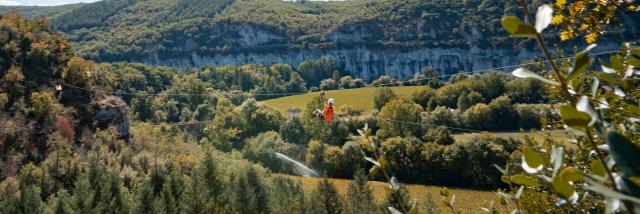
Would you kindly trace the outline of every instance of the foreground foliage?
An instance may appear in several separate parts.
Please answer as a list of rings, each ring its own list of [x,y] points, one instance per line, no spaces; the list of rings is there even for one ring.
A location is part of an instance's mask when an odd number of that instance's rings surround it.
[[[558,89],[555,95],[562,101],[558,108],[564,128],[572,133],[571,138],[578,148],[570,148],[563,145],[547,141],[543,142],[532,141],[520,148],[521,164],[513,163],[504,168],[497,166],[504,174],[502,180],[510,185],[512,194],[498,192],[503,198],[503,202],[512,201],[518,207],[513,211],[518,213],[529,212],[572,210],[579,212],[620,212],[636,213],[640,207],[640,197],[637,167],[640,160],[640,149],[637,136],[638,108],[638,73],[637,69],[640,65],[640,49],[629,43],[625,43],[618,52],[611,55],[608,60],[600,59],[601,68],[596,71],[589,71],[594,60],[590,58],[589,51],[596,45],[591,45],[567,61],[556,61],[547,48],[541,33],[552,21],[553,8],[548,5],[542,5],[537,10],[535,23],[528,24],[513,15],[503,18],[502,23],[506,31],[515,36],[535,38],[548,61],[551,71],[539,75],[525,68],[516,69],[513,73],[516,77],[537,79]],[[618,8],[636,8],[628,2],[618,1],[597,3],[593,9],[588,1],[579,1],[569,4],[564,1],[557,1],[554,7],[561,10],[555,17],[568,17],[562,22],[569,27],[561,35],[563,40],[573,37],[573,26],[582,24],[582,30],[587,31],[586,42],[594,43],[599,35],[594,29],[605,29],[610,20],[615,20]],[[533,21],[527,1],[520,1],[528,20]],[[569,13],[564,13],[567,6]]]

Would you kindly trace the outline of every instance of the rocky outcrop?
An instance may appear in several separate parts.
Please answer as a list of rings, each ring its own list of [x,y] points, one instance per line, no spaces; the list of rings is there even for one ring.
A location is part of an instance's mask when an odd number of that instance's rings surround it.
[[[187,57],[164,59],[157,57],[151,57],[144,60],[145,64],[181,67],[195,67],[229,65],[239,65],[251,63],[268,64],[284,63],[296,66],[301,62],[307,60],[315,60],[325,56],[331,57],[340,68],[355,77],[359,77],[368,80],[374,79],[382,75],[387,75],[399,78],[407,78],[429,66],[434,68],[442,74],[450,74],[462,71],[473,71],[519,64],[523,59],[532,59],[536,57],[535,52],[516,49],[485,49],[476,47],[468,48],[440,48],[400,49],[375,50],[360,47],[358,48],[323,50],[290,50],[261,53],[251,53],[204,55],[193,53]],[[607,49],[601,46],[600,50]]]
[[[498,47],[486,44],[487,40],[477,28],[473,27],[460,32],[464,38],[464,45],[443,45],[431,47],[426,46],[429,42],[415,42],[421,44],[413,46],[402,43],[404,48],[388,48],[377,40],[379,36],[373,35],[374,29],[366,29],[368,25],[362,24],[346,25],[330,34],[323,36],[316,42],[331,44],[326,47],[305,47],[289,40],[285,37],[265,28],[248,25],[227,24],[219,26],[211,32],[212,41],[206,41],[220,46],[223,42],[231,47],[232,51],[222,51],[204,54],[196,49],[200,47],[207,47],[207,44],[199,44],[195,41],[186,39],[184,43],[184,49],[190,52],[168,56],[158,53],[146,56],[140,60],[145,64],[178,67],[195,67],[229,65],[238,65],[254,63],[270,65],[280,63],[289,64],[295,67],[303,61],[319,59],[326,56],[331,57],[339,68],[352,76],[370,80],[386,75],[402,79],[407,78],[420,71],[425,67],[432,67],[444,75],[465,71],[474,71],[493,68],[516,65],[526,59],[534,59],[538,57],[534,48],[512,47],[505,45]],[[600,45],[598,50],[610,50],[617,49],[613,41],[610,45]],[[437,43],[439,39],[432,42]]]
[[[95,113],[95,121],[94,126],[103,129],[112,126],[116,128],[121,137],[128,138],[129,134],[129,122],[127,118],[127,114],[128,110],[127,104],[120,98],[115,96],[106,96],[94,103],[93,106]]]

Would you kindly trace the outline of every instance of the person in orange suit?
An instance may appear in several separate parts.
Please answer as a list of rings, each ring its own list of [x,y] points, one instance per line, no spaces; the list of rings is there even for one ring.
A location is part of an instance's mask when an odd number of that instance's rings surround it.
[[[330,97],[324,107],[323,113],[324,117],[324,119],[326,122],[330,122],[333,120],[334,112],[334,99]]]

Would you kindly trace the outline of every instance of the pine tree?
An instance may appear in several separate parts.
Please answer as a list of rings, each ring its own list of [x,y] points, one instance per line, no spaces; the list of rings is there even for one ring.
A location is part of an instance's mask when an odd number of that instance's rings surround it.
[[[161,194],[162,203],[161,206],[163,209],[165,213],[179,213],[179,209],[178,211],[176,204],[176,201],[171,192],[170,184],[167,181],[163,187]]]
[[[71,214],[75,213],[71,206],[69,202],[69,196],[67,192],[65,191],[58,191],[57,196],[55,199],[55,204],[53,209],[53,213],[58,214]]]
[[[154,195],[159,195],[162,189],[164,182],[164,175],[159,168],[157,161],[155,161],[153,168],[151,171],[151,176],[150,181],[153,187],[153,191]]]
[[[354,175],[354,180],[350,184],[347,191],[345,205],[345,213],[352,213],[356,214],[361,213],[363,214],[374,213],[376,209],[376,205],[374,201],[372,191],[370,187],[367,183],[367,177],[364,171],[360,168],[361,169],[357,169]]]
[[[153,186],[152,182],[148,179],[137,192],[137,199],[136,197],[137,202],[136,213],[141,213],[139,214],[148,213],[151,214],[156,212],[155,208]]]
[[[211,154],[206,154],[203,163],[204,180],[206,187],[206,191],[208,191],[210,195],[211,198],[215,198],[221,194],[222,190],[222,185],[217,167],[217,166],[214,161]]]
[[[314,191],[317,195],[316,202],[311,203],[319,203],[319,206],[323,209],[329,214],[337,214],[342,213],[341,198],[334,184],[329,181],[325,176],[318,184],[318,185]]]
[[[5,200],[4,201],[0,201],[0,213],[19,213],[20,209],[19,202],[20,198],[18,196],[18,188],[13,182],[8,184],[3,192],[7,194],[1,198]],[[7,182],[6,179],[5,182]]]
[[[89,164],[89,172],[88,176],[89,184],[93,192],[91,202],[91,207],[96,209],[100,209],[103,205],[103,201],[104,181],[104,169],[98,162],[98,158],[96,153],[90,157]],[[88,200],[86,198],[79,200]]]
[[[90,213],[92,208],[92,201],[88,199],[93,198],[94,193],[90,186],[90,183],[88,178],[85,174],[81,174],[75,183],[75,187],[73,191],[73,196],[71,199],[71,205],[76,212],[81,213]]]
[[[43,212],[44,207],[43,202],[40,196],[40,188],[35,185],[21,185],[20,190],[20,197],[18,202],[19,204],[19,209],[20,213],[29,214],[38,214]]]
[[[304,192],[301,186],[299,181],[295,181],[285,176],[277,176],[272,179],[273,187],[272,187],[274,191],[271,194],[271,205],[272,210],[277,211],[283,213],[304,213]]]
[[[305,192],[303,188],[302,187],[300,182],[296,182],[293,187],[292,194],[292,207],[291,207],[294,213],[306,213],[305,206],[304,206],[306,201],[305,198]]]
[[[269,213],[270,209],[269,204],[270,204],[268,192],[266,185],[263,180],[262,175],[259,175],[255,168],[251,166],[249,166],[246,173],[247,180],[248,184],[253,190],[254,198],[256,207],[255,212],[258,213]]]
[[[109,198],[107,202],[108,204],[108,209],[110,212],[121,213],[128,213],[130,209],[130,203],[126,194],[122,190],[121,180],[116,172],[110,173],[108,186]]]
[[[252,213],[252,211],[256,210],[256,202],[255,197],[254,190],[249,184],[248,179],[246,173],[240,173],[237,179],[236,206],[239,210],[237,210],[241,213]]]
[[[209,194],[206,190],[206,186],[202,178],[198,173],[198,169],[192,171],[191,176],[191,182],[189,187],[188,185],[184,193],[184,197],[182,197],[181,205],[184,212],[187,213],[209,213],[213,212],[212,207],[214,206],[212,200],[210,200]]]
[[[162,191],[161,196],[163,200],[163,206],[167,214],[168,213],[180,213],[181,210],[180,203],[184,190],[184,182],[181,175],[179,171],[172,171],[167,181],[164,183]]]

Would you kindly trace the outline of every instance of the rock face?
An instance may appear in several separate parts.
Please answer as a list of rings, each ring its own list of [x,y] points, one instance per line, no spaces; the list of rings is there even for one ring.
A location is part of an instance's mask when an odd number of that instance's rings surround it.
[[[420,71],[425,67],[432,67],[443,74],[449,74],[461,71],[467,71],[512,65],[532,56],[523,51],[502,49],[483,50],[476,48],[469,49],[457,48],[441,48],[404,50],[400,49],[382,50],[373,50],[365,48],[353,48],[349,49],[281,51],[262,53],[200,55],[194,52],[188,57],[161,59],[156,56],[145,59],[144,64],[180,67],[195,67],[229,65],[239,65],[252,63],[265,64],[271,64],[282,63],[296,66],[304,60],[315,60],[325,56],[331,57],[341,70],[347,71],[351,76],[358,77],[368,80],[374,79],[382,75],[387,75],[399,78],[407,78]]]
[[[95,122],[94,126],[101,128],[106,128],[110,126],[114,126],[119,133],[121,137],[126,138],[129,136],[129,123],[127,117],[128,108],[126,103],[118,97],[114,96],[106,96],[101,99],[92,105],[95,111]]]
[[[532,59],[536,58],[535,52],[515,49],[497,49],[465,48],[426,48],[407,50],[401,49],[375,50],[360,47],[360,48],[324,50],[281,51],[262,53],[224,54],[202,56],[194,52],[188,57],[161,59],[156,56],[145,59],[144,64],[183,67],[195,67],[229,65],[239,65],[251,63],[265,64],[269,65],[279,63],[289,64],[295,67],[301,62],[307,60],[315,60],[325,56],[331,57],[341,70],[349,72],[351,76],[371,80],[383,75],[387,75],[402,79],[407,78],[420,71],[425,67],[432,67],[444,75],[456,73],[462,71],[474,71],[520,64],[525,59]]]
[[[467,45],[444,47],[430,47],[418,46],[410,48],[382,48],[380,43],[369,33],[361,27],[346,27],[324,37],[325,41],[329,44],[334,44],[332,48],[300,48],[285,37],[269,30],[248,25],[223,25],[212,31],[212,41],[223,41],[233,49],[243,51],[233,51],[210,54],[201,54],[196,49],[208,46],[189,39],[175,40],[190,52],[169,56],[158,54],[149,55],[139,60],[146,64],[177,67],[194,67],[230,65],[240,65],[254,63],[270,65],[280,63],[289,64],[295,67],[303,61],[319,59],[326,56],[332,58],[339,68],[354,77],[358,77],[368,81],[386,75],[401,79],[407,78],[420,71],[425,67],[432,67],[444,75],[452,74],[462,71],[472,71],[516,65],[527,59],[533,59],[537,57],[536,52],[529,48],[515,47],[487,48],[486,41],[478,30],[473,28],[463,34]],[[600,45],[599,50],[614,50],[615,46],[612,41],[611,45]]]

